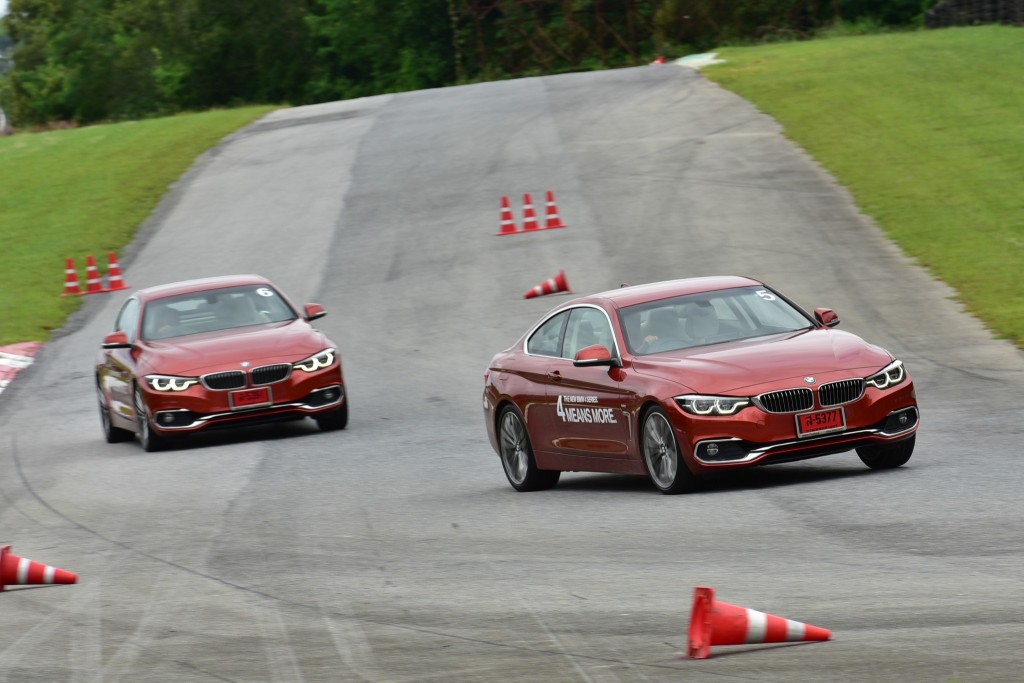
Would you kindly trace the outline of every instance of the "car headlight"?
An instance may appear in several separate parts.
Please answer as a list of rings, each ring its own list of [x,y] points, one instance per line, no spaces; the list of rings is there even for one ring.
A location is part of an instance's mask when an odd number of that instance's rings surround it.
[[[160,392],[177,392],[184,391],[199,383],[198,378],[161,375],[146,375],[146,380],[147,384],[152,390]]]
[[[901,361],[895,360],[879,372],[865,379],[865,383],[879,389],[886,389],[902,382],[906,377],[906,373]]]
[[[726,416],[735,414],[740,410],[750,405],[750,398],[742,397],[710,396],[702,395],[686,395],[675,397],[677,404],[685,411],[694,415],[707,416]]]
[[[331,366],[335,361],[335,349],[329,348],[299,362],[293,363],[293,368],[307,372],[313,372]]]

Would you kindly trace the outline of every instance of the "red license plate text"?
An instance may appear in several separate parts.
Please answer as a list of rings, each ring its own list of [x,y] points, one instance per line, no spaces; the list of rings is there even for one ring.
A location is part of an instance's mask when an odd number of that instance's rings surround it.
[[[261,388],[235,391],[230,394],[232,409],[236,409],[271,404],[269,387],[263,387]]]
[[[842,408],[838,408],[811,413],[796,415],[798,436],[802,437],[845,430],[845,416]]]

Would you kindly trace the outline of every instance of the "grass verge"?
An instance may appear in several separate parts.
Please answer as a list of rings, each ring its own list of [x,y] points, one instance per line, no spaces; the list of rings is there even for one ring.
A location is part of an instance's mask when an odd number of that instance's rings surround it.
[[[228,134],[274,109],[266,106],[235,109],[0,138],[0,345],[30,340],[45,341],[81,303],[80,297],[63,297],[65,258],[74,258],[80,285],[85,288],[85,255],[95,255],[102,274],[106,271],[107,251],[118,251],[132,240],[135,231],[155,207],[170,185],[177,180],[198,156]]]
[[[1024,31],[1015,27],[989,26],[841,38],[719,50],[719,57],[728,63],[704,69],[705,76],[747,99],[783,124],[787,135],[806,150],[852,192],[860,206],[908,254],[957,291],[966,308],[998,334],[1024,349],[1024,140],[1024,88],[1020,88],[1020,74],[1024,72]]]

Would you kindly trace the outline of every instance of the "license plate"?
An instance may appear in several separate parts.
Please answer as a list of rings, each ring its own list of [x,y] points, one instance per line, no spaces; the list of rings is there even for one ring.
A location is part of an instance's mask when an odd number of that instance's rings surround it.
[[[845,430],[845,415],[842,407],[833,409],[797,415],[796,420],[798,437],[804,437]]]
[[[261,388],[241,390],[231,392],[230,396],[231,408],[236,409],[246,408],[271,404],[270,387],[261,387]]]

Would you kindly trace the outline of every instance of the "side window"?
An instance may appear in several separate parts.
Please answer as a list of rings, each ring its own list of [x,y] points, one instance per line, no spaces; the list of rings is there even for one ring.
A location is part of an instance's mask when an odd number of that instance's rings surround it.
[[[129,299],[123,306],[117,318],[115,326],[115,331],[121,331],[126,333],[129,342],[135,342],[139,308],[139,302],[135,299]]]
[[[599,309],[588,307],[579,307],[572,309],[566,331],[562,357],[570,359],[574,358],[581,349],[597,344],[605,346],[610,352],[614,353],[614,346],[611,328],[606,315]]]
[[[543,323],[531,336],[527,342],[526,348],[528,353],[535,355],[558,357],[562,331],[569,312],[562,312]]]

